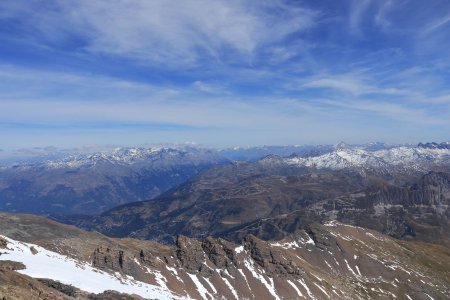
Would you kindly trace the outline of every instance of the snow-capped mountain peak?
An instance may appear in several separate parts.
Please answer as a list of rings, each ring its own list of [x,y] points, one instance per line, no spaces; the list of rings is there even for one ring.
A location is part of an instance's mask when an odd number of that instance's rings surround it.
[[[334,170],[349,169],[355,169],[364,171],[371,170],[375,170],[379,172],[385,172],[395,169],[399,171],[403,170],[408,171],[423,171],[427,169],[432,165],[450,165],[450,149],[439,147],[434,148],[422,147],[412,147],[400,146],[387,149],[372,151],[357,149],[338,147],[333,151],[319,156],[309,157],[293,157],[284,159],[285,163],[291,165],[297,165],[322,169],[330,169]]]
[[[169,148],[163,147],[151,147],[149,148],[116,148],[111,151],[105,152],[100,152],[89,154],[81,154],[69,156],[63,159],[49,160],[40,163],[41,167],[53,169],[66,168],[76,168],[94,166],[102,163],[107,164],[117,164],[130,165],[138,163],[150,163],[153,161],[163,161],[167,162],[172,161],[179,163],[183,161],[189,162],[194,161],[215,160],[219,160],[218,155],[213,159],[214,154],[212,150],[192,147]],[[21,167],[26,167],[26,165],[22,165]]]

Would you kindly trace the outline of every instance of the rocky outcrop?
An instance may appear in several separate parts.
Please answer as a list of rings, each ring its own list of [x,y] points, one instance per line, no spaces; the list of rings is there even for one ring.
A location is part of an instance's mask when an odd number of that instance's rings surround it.
[[[74,287],[74,286],[61,283],[61,282],[49,279],[36,279],[41,283],[49,287],[50,288],[62,293],[67,296],[71,299],[82,300],[143,300],[145,299],[136,295],[132,295],[121,293],[114,291],[104,291],[106,292],[96,294],[92,293],[88,293],[84,292],[79,289]]]
[[[0,249],[5,248],[6,248],[7,244],[7,241],[4,239],[0,237]]]
[[[73,298],[77,297],[84,296],[82,292],[78,289],[70,285],[64,284],[58,281],[53,280],[49,279],[37,279],[37,280],[45,285],[62,293],[68,296]]]
[[[130,295],[113,291],[105,291],[105,292],[98,294],[90,294],[88,295],[86,300],[143,300],[145,299],[136,295]]]
[[[236,265],[236,258],[234,248],[236,247],[231,243],[222,239],[217,239],[209,237],[202,241],[202,248],[208,258],[216,267],[221,269],[230,267]]]
[[[18,300],[29,299],[70,300],[74,299],[32,278],[21,274],[9,269],[9,267],[5,268],[0,267],[0,299],[5,300]]]
[[[0,261],[0,270],[6,270],[13,271],[22,270],[26,268],[24,264],[19,262],[12,261],[6,260],[2,260],[4,261]]]
[[[211,270],[204,264],[205,260],[205,254],[202,246],[202,242],[200,241],[183,236],[178,236],[176,244],[176,256],[180,264],[180,266],[187,270],[190,273],[199,273],[203,276],[211,276]]]
[[[100,247],[96,248],[93,254],[92,262],[93,266],[94,266],[100,269],[108,269],[118,271],[122,271],[124,267],[124,261],[125,259],[123,250],[114,249],[110,249],[109,247]]]
[[[71,285],[65,284],[58,281],[42,278],[36,280],[53,290],[61,293],[67,296],[68,299],[79,300],[143,300],[145,299],[136,295],[130,295],[113,291],[105,291],[102,293],[97,294],[91,293],[87,293]],[[53,298],[47,298],[50,299],[63,299],[58,297]]]
[[[297,276],[305,272],[293,261],[293,260],[283,254],[283,251],[273,247],[269,244],[260,240],[253,236],[251,235],[246,237],[244,244],[244,249],[248,250],[252,259],[268,273],[271,277],[276,276],[287,277],[291,275]]]

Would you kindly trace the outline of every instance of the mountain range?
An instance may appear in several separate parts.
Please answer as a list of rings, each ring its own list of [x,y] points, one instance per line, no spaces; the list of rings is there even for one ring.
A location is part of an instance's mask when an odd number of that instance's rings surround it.
[[[450,298],[450,150],[449,143],[422,143],[416,146],[391,146],[379,143],[356,145],[341,144],[318,146],[265,147],[218,150],[192,147],[172,148],[122,148],[109,152],[75,155],[60,159],[0,167],[0,209],[15,213],[0,213],[0,294],[19,299],[27,298],[70,299],[263,299],[444,299]],[[17,212],[40,214],[53,220]]]
[[[391,146],[381,143],[373,143],[361,145],[351,145],[340,143],[336,145],[302,146],[273,146],[224,149],[220,150],[186,146],[172,148],[162,147],[140,148],[117,148],[110,151],[76,155],[72,153],[66,157],[49,160],[45,159],[32,162],[0,166],[0,209],[13,212],[26,212],[44,215],[55,214],[69,215],[78,214],[98,214],[119,205],[153,198],[170,189],[176,187],[202,172],[212,167],[229,163],[237,160],[242,161],[254,162],[262,159],[287,165],[302,165],[310,168],[349,169],[357,169],[362,172],[369,169],[387,172],[401,168],[407,168],[412,171],[416,168],[423,170],[448,164],[447,143],[439,144],[435,143],[421,144],[417,147],[407,146]]]
[[[185,147],[183,148],[118,148],[111,152],[79,155],[75,155],[56,160],[41,161],[34,163],[0,167],[0,210],[15,212],[23,212],[39,214],[97,214],[118,205],[135,201],[150,199],[175,186],[179,185],[200,172],[215,165],[224,163],[228,161],[212,150],[197,148]]]
[[[266,240],[280,239],[314,222],[324,222],[334,220],[373,229],[399,238],[416,239],[450,245],[449,227],[450,181],[450,170],[446,164],[449,151],[445,154],[435,150],[407,149],[406,153],[420,154],[428,159],[418,159],[402,168],[395,164],[379,164],[378,168],[371,164],[361,164],[371,159],[360,160],[356,163],[341,163],[353,161],[342,159],[343,154],[361,154],[360,150],[339,150],[321,156],[309,158],[283,158],[270,156],[255,162],[237,162],[210,169],[196,176],[185,183],[151,200],[122,205],[97,216],[89,217],[67,217],[59,220],[91,230],[95,230],[111,236],[124,237],[129,236],[174,244],[174,235],[181,234],[197,238],[211,235],[238,242],[249,233]],[[312,166],[297,162],[311,160],[326,162]],[[441,170],[431,171],[425,169],[438,163]],[[339,163],[329,165],[330,158],[337,158]],[[430,154],[436,154],[435,160],[429,160]]]

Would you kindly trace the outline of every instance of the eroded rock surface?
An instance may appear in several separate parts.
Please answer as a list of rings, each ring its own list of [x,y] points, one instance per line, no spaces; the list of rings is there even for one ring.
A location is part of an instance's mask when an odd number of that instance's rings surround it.
[[[58,251],[98,268],[115,276],[158,286],[176,295],[197,299],[217,299],[222,297],[230,299],[385,299],[395,298],[402,299],[426,299],[427,294],[437,300],[450,298],[450,260],[450,250],[442,246],[418,242],[398,240],[378,232],[333,221],[322,224],[315,223],[278,241],[264,241],[253,235],[247,235],[242,244],[236,244],[220,239],[210,237],[200,240],[179,236],[175,245],[169,246],[147,241],[128,239],[110,239],[95,233],[88,233],[75,229],[70,238],[65,238],[60,224],[35,220],[34,226],[46,228],[46,232],[53,232],[52,238],[28,236],[25,240]],[[67,289],[51,283],[52,289],[66,297],[74,297],[67,294]],[[26,277],[10,270],[2,270],[20,281]],[[42,282],[32,283],[43,293],[49,286],[43,287]],[[10,278],[7,290],[19,286]],[[23,234],[15,233],[23,239]]]

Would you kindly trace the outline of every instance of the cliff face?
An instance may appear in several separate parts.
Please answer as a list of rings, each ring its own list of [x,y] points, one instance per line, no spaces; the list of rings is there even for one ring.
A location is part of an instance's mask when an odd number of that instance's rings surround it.
[[[376,299],[396,297],[400,299],[425,299],[429,295],[436,299],[450,298],[449,249],[441,246],[408,241],[401,241],[371,230],[343,224],[335,221],[322,224],[311,224],[306,230],[301,229],[279,241],[265,241],[248,234],[240,245],[218,238],[210,237],[200,240],[178,235],[175,245],[169,246],[147,241],[128,239],[111,239],[96,233],[87,233],[75,228],[33,217],[1,214],[3,233],[9,233],[9,238],[20,239],[25,242],[37,244],[77,260],[86,269],[88,265],[119,279],[124,282],[133,282],[136,286],[146,283],[159,287],[177,297],[186,297],[196,299],[215,299],[223,297],[231,299]],[[25,234],[28,226],[36,228],[45,234]],[[36,245],[37,257],[44,249]],[[11,229],[21,223],[20,231]],[[2,254],[0,260],[6,259],[8,255]],[[12,248],[5,237],[7,248]],[[72,229],[70,237],[65,231]],[[54,282],[46,285],[55,286]],[[9,281],[8,286],[15,285]]]

